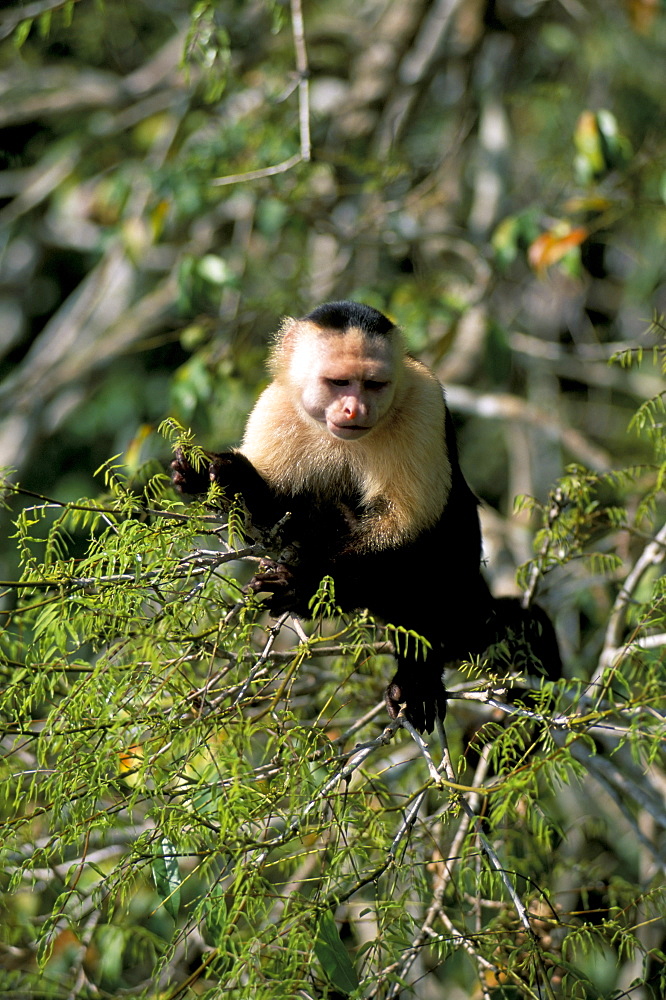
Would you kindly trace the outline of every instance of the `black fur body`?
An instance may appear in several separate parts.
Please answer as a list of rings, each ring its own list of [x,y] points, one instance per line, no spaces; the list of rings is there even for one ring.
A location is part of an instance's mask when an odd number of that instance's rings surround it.
[[[446,476],[428,476],[442,495],[429,501],[430,521],[407,537],[385,542],[371,533],[398,496],[403,484],[390,482],[386,490],[368,501],[358,475],[342,464],[339,472],[323,481],[304,475],[292,486],[288,474],[272,482],[255,468],[242,449],[208,456],[209,466],[197,473],[180,452],[173,464],[173,482],[181,492],[202,493],[213,480],[230,496],[240,492],[254,527],[266,532],[289,513],[280,535],[286,551],[298,554],[287,562],[268,562],[249,585],[256,592],[269,592],[268,608],[275,616],[287,611],[307,618],[309,602],[325,574],[334,578],[336,603],[345,613],[364,608],[379,619],[415,632],[426,639],[431,648],[426,654],[411,640],[406,653],[397,653],[397,671],[385,694],[389,714],[394,718],[402,708],[416,729],[432,731],[436,715],[443,719],[447,705],[443,676],[445,664],[480,654],[491,644],[508,636],[531,647],[549,674],[559,671],[559,655],[552,627],[542,611],[524,611],[517,600],[494,601],[481,571],[482,547],[477,500],[462,474],[451,417],[443,402],[443,389],[434,381],[442,401],[432,398],[423,411],[435,409],[440,429],[429,426],[433,460],[447,463]],[[321,307],[297,323],[320,326],[332,332],[358,329],[369,338],[387,336],[394,328],[382,314],[355,303],[335,303]],[[416,379],[428,378],[427,387],[417,391],[432,394],[434,376],[421,366],[414,369]],[[411,444],[396,437],[395,447],[409,449]],[[295,445],[285,434],[283,447],[288,450]],[[406,426],[418,426],[419,412]],[[270,469],[273,452],[270,448],[266,467]]]

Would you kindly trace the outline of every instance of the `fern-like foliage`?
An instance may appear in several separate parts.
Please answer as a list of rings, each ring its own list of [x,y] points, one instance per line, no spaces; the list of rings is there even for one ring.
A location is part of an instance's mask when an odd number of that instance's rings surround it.
[[[380,700],[391,646],[418,643],[420,637],[392,628],[383,631],[366,615],[337,620],[333,582],[325,578],[313,600],[311,625],[272,621],[242,587],[265,548],[244,538],[242,512],[221,513],[213,496],[190,506],[175,498],[163,474],[147,475],[136,491],[116,458],[100,470],[103,495],[65,504],[24,494],[6,482],[21,576],[3,584],[0,717],[3,747],[0,805],[3,890],[2,946],[12,965],[1,983],[6,995],[151,997],[208,996],[289,998],[299,996],[396,997],[416,965],[439,969],[457,961],[463,981],[488,996],[588,998],[600,982],[599,963],[608,962],[641,985],[644,997],[662,996],[666,963],[663,952],[664,712],[666,623],[665,538],[658,487],[665,473],[657,456],[653,465],[600,475],[571,466],[544,504],[523,500],[541,519],[533,560],[521,573],[526,589],[557,575],[578,589],[578,614],[593,615],[590,587],[602,608],[591,645],[570,656],[562,680],[534,678],[528,660],[478,659],[450,677],[445,754],[385,721]],[[196,447],[180,428],[171,427],[173,440]]]

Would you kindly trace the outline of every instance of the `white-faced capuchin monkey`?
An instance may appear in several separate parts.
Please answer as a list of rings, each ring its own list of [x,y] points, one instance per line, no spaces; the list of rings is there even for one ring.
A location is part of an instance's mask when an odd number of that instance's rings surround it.
[[[481,539],[476,499],[461,473],[453,428],[441,384],[427,367],[407,355],[399,331],[383,314],[364,305],[346,301],[322,305],[303,318],[284,321],[269,360],[273,378],[251,412],[240,449],[220,454],[207,453],[208,466],[196,471],[180,450],[172,464],[173,483],[181,493],[203,493],[213,481],[231,497],[240,492],[254,527],[266,531],[291,512],[280,537],[299,554],[294,564],[267,560],[249,585],[254,592],[269,593],[268,608],[276,616],[287,610],[307,618],[309,602],[324,575],[333,576],[336,601],[343,611],[365,608],[382,620],[414,631],[429,641],[427,657],[412,642],[408,655],[397,654],[397,671],[384,696],[390,717],[396,718],[401,709],[417,729],[431,731],[437,714],[443,720],[447,701],[442,678],[445,663],[476,655],[506,635],[519,636],[550,676],[559,673],[559,653],[550,621],[538,607],[524,612],[517,600],[494,601],[481,574]]]

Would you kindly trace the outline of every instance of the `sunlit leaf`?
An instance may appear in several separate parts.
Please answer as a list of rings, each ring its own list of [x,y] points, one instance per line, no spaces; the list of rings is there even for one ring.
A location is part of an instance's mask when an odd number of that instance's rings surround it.
[[[528,259],[531,266],[536,272],[544,272],[547,268],[561,260],[572,250],[580,246],[589,235],[588,229],[582,226],[571,229],[565,226],[542,233],[530,246],[528,252]]]

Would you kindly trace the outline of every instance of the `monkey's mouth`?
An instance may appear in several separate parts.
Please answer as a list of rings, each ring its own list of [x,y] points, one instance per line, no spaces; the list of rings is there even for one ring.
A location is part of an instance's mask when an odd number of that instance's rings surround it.
[[[369,432],[372,428],[358,425],[346,425],[342,426],[331,423],[327,423],[328,431],[334,436],[343,440],[352,440],[360,438]]]

